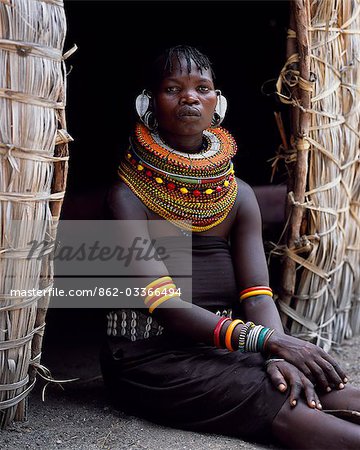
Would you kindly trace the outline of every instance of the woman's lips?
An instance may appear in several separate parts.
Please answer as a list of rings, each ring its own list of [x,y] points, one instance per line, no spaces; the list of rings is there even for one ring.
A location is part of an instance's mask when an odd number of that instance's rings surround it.
[[[201,115],[200,111],[196,108],[188,106],[184,106],[178,110],[177,116],[181,118],[186,117],[200,117]]]

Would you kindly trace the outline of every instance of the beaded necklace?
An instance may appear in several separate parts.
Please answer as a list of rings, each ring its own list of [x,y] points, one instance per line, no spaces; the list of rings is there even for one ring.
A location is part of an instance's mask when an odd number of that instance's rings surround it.
[[[205,148],[198,153],[192,154],[186,153],[173,149],[163,142],[158,134],[150,131],[142,124],[138,123],[125,158],[120,163],[118,172],[120,177],[149,209],[184,230],[195,232],[205,231],[219,224],[225,219],[233,205],[237,194],[237,185],[234,175],[233,165],[231,159],[235,154],[237,149],[236,144],[230,133],[221,127],[204,131]]]

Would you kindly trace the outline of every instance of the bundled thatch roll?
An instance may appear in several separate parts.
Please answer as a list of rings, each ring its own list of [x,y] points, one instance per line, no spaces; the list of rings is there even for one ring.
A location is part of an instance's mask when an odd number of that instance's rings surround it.
[[[296,156],[296,162],[291,169],[295,181],[289,185],[289,213],[287,242],[281,249],[285,255],[282,291],[279,295],[279,305],[282,311],[284,320],[294,334],[314,341],[328,350],[333,343],[340,344],[344,338],[360,332],[360,181],[359,147],[360,91],[360,5],[356,0],[341,2],[336,0],[297,0],[292,3],[294,29],[289,32],[289,39],[296,44],[279,78],[278,89],[281,100],[293,105],[293,150]]]
[[[26,413],[25,407],[27,396],[35,382],[36,368],[40,363],[41,351],[41,341],[45,324],[44,320],[52,282],[52,266],[47,256],[28,258],[31,241],[54,240],[57,222],[64,194],[67,171],[67,136],[64,111],[65,105],[65,75],[64,58],[62,54],[66,30],[65,14],[62,0],[0,0],[0,424],[3,428],[12,420],[24,420]],[[43,289],[40,295],[30,295],[33,289]],[[24,291],[15,295],[10,292],[15,288]]]

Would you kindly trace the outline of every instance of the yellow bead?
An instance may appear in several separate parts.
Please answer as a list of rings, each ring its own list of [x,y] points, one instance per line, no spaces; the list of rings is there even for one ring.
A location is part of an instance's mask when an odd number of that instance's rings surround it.
[[[209,189],[205,190],[206,195],[207,194],[210,194],[214,192],[214,190],[212,189]]]
[[[236,173],[235,172],[233,168],[230,172],[232,174]]]
[[[127,155],[128,160],[129,158],[130,160],[132,156],[129,152]]]
[[[138,170],[141,171],[144,169],[144,165],[143,167],[140,163],[137,167]]]
[[[162,184],[163,182],[163,180],[161,178],[157,177],[155,179],[158,184]]]
[[[224,181],[224,185],[226,188],[229,184],[229,181],[227,180]]]
[[[184,194],[188,193],[188,190],[184,187],[182,188],[180,188],[180,192]]]

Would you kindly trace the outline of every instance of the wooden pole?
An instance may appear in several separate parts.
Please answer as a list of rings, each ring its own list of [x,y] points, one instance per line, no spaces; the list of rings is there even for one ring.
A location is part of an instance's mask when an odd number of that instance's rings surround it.
[[[55,161],[53,175],[51,191],[52,194],[65,192],[66,188],[68,171],[68,159],[69,153],[67,143],[73,139],[67,134],[66,127],[66,117],[64,108],[57,111],[59,124],[54,153],[54,157],[60,158],[64,158],[63,160]],[[29,384],[35,380],[37,372],[37,364],[40,364],[42,347],[46,316],[50,300],[50,293],[44,295],[38,304],[34,326],[34,328],[40,328],[41,331],[33,335],[31,346],[31,353],[32,365],[29,366]],[[50,208],[53,219],[53,225],[50,231],[51,237],[55,240],[62,207],[63,203],[63,199],[50,202]],[[53,271],[53,262],[48,255],[43,261],[41,277],[45,285],[53,281],[54,274]],[[23,421],[27,419],[27,406],[28,398],[26,398],[18,404],[15,417],[15,421]],[[65,79],[66,75],[64,66],[64,86],[59,96],[58,102],[65,104],[66,96],[66,86]]]
[[[66,188],[68,169],[68,161],[66,160],[54,162],[54,169],[51,193],[65,192]],[[59,119],[59,123],[61,130],[59,142],[55,149],[54,157],[68,157],[69,153],[68,148],[68,141],[71,140],[70,136],[66,139],[66,131],[65,133],[66,121],[64,111],[61,111]],[[45,320],[50,300],[50,295],[46,295],[38,306],[35,323],[35,327],[39,327],[45,324]],[[50,207],[54,221],[54,226],[51,231],[51,235],[55,240],[58,222],[60,217],[63,200],[50,202]],[[32,359],[36,362],[40,359],[43,337],[43,333],[39,333],[34,335],[32,342]],[[50,260],[45,260],[44,269],[42,276],[43,279],[53,280],[53,264]],[[36,375],[36,366],[29,373],[31,381]]]
[[[298,129],[294,130],[295,136],[295,146],[297,156],[294,171],[294,176],[290,178],[290,183],[293,183],[293,189],[295,204],[288,196],[287,205],[287,209],[290,213],[289,226],[287,236],[287,247],[292,250],[300,237],[300,231],[304,213],[303,208],[299,205],[304,202],[307,182],[308,168],[308,160],[309,146],[306,140],[310,126],[311,116],[307,111],[310,107],[311,97],[311,93],[303,84],[298,84],[297,90],[301,107],[294,113],[298,115]],[[301,80],[310,81],[310,49],[308,28],[310,24],[310,13],[308,0],[294,0],[292,3],[292,8],[296,32],[296,37],[299,56],[299,69]],[[296,263],[290,257],[285,255],[282,267],[281,300],[288,305],[290,304],[296,288]],[[282,312],[282,319],[285,326],[288,318],[288,317]]]

